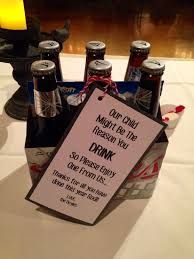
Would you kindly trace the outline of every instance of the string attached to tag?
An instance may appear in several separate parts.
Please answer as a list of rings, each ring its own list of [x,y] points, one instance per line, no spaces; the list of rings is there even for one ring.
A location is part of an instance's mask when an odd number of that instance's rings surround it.
[[[98,81],[98,82],[102,82],[106,84],[104,88],[104,92],[102,97],[101,95],[101,99],[103,99],[106,94],[109,90],[113,92],[113,94],[118,95],[119,93],[117,86],[117,85],[110,77],[98,76],[89,76],[89,77],[86,83],[83,88],[79,93],[78,96],[82,97],[81,96],[86,93],[87,93],[88,90],[90,85],[95,82]]]

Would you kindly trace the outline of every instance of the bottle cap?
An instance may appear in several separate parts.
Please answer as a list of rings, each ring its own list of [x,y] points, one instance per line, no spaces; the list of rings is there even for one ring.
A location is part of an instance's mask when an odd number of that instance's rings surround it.
[[[89,63],[89,65],[88,72],[90,76],[94,75],[105,76],[109,76],[111,75],[112,67],[111,63],[105,60],[95,60]]]
[[[164,63],[161,62],[157,60],[151,59],[147,59],[143,61],[141,69],[142,72],[145,72],[152,75],[162,75],[165,69],[165,67]]]
[[[50,40],[45,40],[47,41],[43,41],[39,43],[39,49],[41,53],[57,53],[55,52],[59,53],[60,51],[60,46],[58,42]]]
[[[95,52],[100,53],[105,53],[106,47],[105,43],[104,43],[100,41],[91,41],[87,43],[86,46],[86,51],[90,53],[92,52],[93,53],[97,53]]]
[[[151,47],[150,43],[147,42],[142,40],[137,40],[139,41],[133,41],[131,44],[131,46],[130,51],[133,52],[138,52],[148,54],[150,51],[150,47]]]
[[[56,69],[55,63],[51,61],[45,60],[38,60],[40,61],[36,61],[32,63],[31,67],[31,71],[34,76],[40,76],[49,75],[53,73],[55,73]]]

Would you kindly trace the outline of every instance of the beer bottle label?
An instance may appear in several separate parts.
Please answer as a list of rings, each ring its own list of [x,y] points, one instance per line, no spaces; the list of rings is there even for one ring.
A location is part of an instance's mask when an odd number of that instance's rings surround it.
[[[135,102],[138,106],[144,110],[149,112],[151,104],[152,95],[152,91],[147,89],[144,89],[140,87],[137,91],[137,93],[135,98]]]
[[[48,160],[50,157],[55,148],[55,147],[35,147],[31,148],[26,148],[25,150],[29,168],[30,173],[33,184],[37,179],[41,172],[43,172],[45,164],[49,161]]]
[[[62,112],[62,108],[61,100],[58,89],[52,90],[54,91],[45,92],[41,92],[34,89],[35,102],[35,106],[36,114],[40,116],[41,117],[45,117],[49,118],[50,117],[54,117]]]
[[[126,73],[128,73],[127,77],[127,81],[132,81],[139,82],[141,77],[141,72],[139,67],[137,67],[129,66],[128,72]]]
[[[84,94],[81,96],[80,96],[77,94],[73,94],[67,97],[67,103],[72,106],[78,106],[83,102],[86,97],[86,94]]]

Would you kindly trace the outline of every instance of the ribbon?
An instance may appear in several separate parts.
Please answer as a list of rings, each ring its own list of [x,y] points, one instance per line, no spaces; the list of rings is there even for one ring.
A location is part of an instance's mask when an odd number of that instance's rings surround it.
[[[78,96],[82,96],[83,94],[87,92],[90,85],[91,84],[94,82],[98,81],[102,82],[106,84],[104,88],[104,93],[102,97],[103,98],[105,96],[109,89],[111,89],[112,90],[114,94],[118,95],[119,94],[117,86],[115,82],[113,81],[112,81],[111,77],[97,76],[89,76],[89,77],[86,83],[83,88],[79,93]]]

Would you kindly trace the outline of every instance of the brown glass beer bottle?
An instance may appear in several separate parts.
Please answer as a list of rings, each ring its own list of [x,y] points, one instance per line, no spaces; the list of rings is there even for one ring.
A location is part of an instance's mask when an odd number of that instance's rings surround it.
[[[130,48],[130,55],[126,72],[125,76],[124,81],[140,81],[141,76],[141,72],[140,70],[142,62],[146,59],[147,59],[150,51],[150,43],[149,43],[145,41],[140,40],[136,41],[133,41]]]
[[[106,46],[103,42],[97,41],[91,41],[86,44],[86,59],[85,68],[84,79],[85,83],[87,81],[88,71],[88,67],[91,61],[96,60],[104,60],[105,50],[106,52]]]
[[[165,69],[165,65],[161,62],[157,60],[150,59],[146,59],[142,64],[141,71],[141,76],[140,85],[135,96],[134,102],[140,109],[156,117],[158,112],[160,96],[161,92],[161,78],[163,74]]]
[[[90,80],[90,78],[94,76],[103,77],[107,79],[111,78],[111,75],[112,67],[111,63],[105,60],[95,60],[91,62],[90,63],[88,67],[88,80]],[[68,109],[71,114],[72,118],[73,117],[79,107],[79,106],[84,100],[86,96],[86,93],[85,93],[81,96],[80,96],[76,94],[71,95],[67,97],[67,101]],[[99,85],[103,87],[104,87],[108,84],[106,83],[101,81],[95,80],[88,86],[90,89],[90,86],[95,85]]]
[[[46,40],[48,41],[43,41],[39,43],[39,48],[42,60],[49,60],[54,62],[56,67],[56,77],[57,81],[63,81],[63,79],[60,60],[59,54],[60,52],[60,46],[58,42],[50,40]]]
[[[61,136],[64,130],[64,119],[61,112],[63,112],[61,99],[57,85],[55,72],[56,70],[54,62],[46,60],[42,60],[40,61],[36,61],[32,64],[31,69],[33,75],[34,89],[34,99],[36,119],[36,132],[35,141],[39,142],[39,146],[44,146],[45,142],[51,142],[56,144]]]

